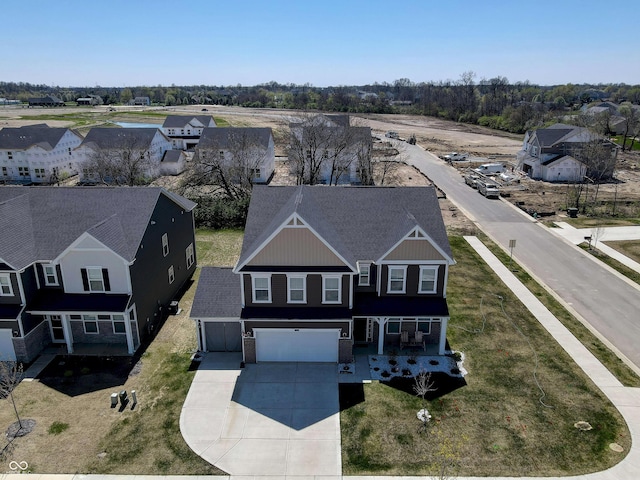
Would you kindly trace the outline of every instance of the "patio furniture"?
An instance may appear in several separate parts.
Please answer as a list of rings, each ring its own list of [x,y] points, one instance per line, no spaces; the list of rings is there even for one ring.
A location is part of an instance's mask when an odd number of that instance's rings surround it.
[[[416,331],[414,335],[410,337],[408,331],[401,331],[400,346],[401,351],[405,347],[421,347],[426,352],[426,347],[422,331]]]

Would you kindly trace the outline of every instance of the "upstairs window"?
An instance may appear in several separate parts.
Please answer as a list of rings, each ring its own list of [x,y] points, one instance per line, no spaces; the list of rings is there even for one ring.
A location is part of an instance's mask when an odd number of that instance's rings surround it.
[[[288,276],[287,278],[288,290],[288,303],[306,303],[306,277],[298,277]]]
[[[388,284],[387,293],[406,293],[406,278],[407,266],[389,266]]]
[[[9,274],[0,274],[0,296],[13,296],[13,291],[11,282]]]
[[[86,267],[88,268],[81,269],[84,291],[95,292],[103,292],[110,291],[110,285],[108,271],[106,268],[96,267]]]
[[[362,286],[366,286],[370,285],[370,264],[359,264],[359,270],[358,285]]]
[[[271,303],[271,281],[270,277],[266,276],[267,277],[252,277],[252,283],[253,303]]]
[[[425,266],[420,266],[420,281],[419,286],[418,293],[435,293],[437,285],[437,267]]]
[[[194,250],[193,246],[193,242],[187,247],[186,252],[186,264],[188,270],[193,264],[195,260]]]
[[[165,257],[167,256],[169,252],[168,235],[167,233],[166,233],[162,235],[162,246],[163,256]]]
[[[323,303],[341,303],[341,277],[338,276],[334,277],[327,277],[323,276]]]
[[[57,273],[55,265],[44,265],[43,267],[45,282],[45,286],[58,286],[58,280]]]
[[[172,284],[174,282],[175,278],[175,274],[173,265],[171,265],[168,270],[168,278],[169,284]]]

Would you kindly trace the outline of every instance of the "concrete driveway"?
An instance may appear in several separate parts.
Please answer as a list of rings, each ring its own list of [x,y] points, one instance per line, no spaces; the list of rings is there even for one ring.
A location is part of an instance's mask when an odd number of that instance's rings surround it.
[[[199,367],[182,409],[180,427],[186,442],[199,456],[231,475],[314,475],[341,476],[341,455],[337,368],[336,364],[310,363],[271,363],[251,364],[240,370],[241,353],[208,353]]]

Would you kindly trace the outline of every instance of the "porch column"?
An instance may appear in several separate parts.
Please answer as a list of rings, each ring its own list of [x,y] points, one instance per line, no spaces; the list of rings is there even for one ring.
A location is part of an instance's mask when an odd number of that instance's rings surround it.
[[[388,320],[388,318],[384,317],[386,318],[376,318],[376,322],[377,321],[379,326],[378,339],[378,355],[382,355],[384,352],[384,327],[386,324]]]
[[[65,341],[67,348],[68,354],[73,354],[74,351],[73,346],[73,341],[72,332],[68,315],[64,314],[61,317],[61,322]]]
[[[130,355],[134,353],[134,348],[132,331],[129,312],[124,312],[123,316],[124,320],[125,329],[127,344],[127,348]]]
[[[446,346],[446,333],[448,321],[449,317],[444,317],[446,318],[441,318],[441,324],[439,344],[438,353],[440,355],[444,355]]]

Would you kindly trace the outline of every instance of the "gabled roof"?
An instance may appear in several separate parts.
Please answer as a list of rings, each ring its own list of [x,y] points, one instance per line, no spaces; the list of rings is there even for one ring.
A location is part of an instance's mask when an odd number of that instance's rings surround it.
[[[156,128],[92,128],[82,142],[81,146],[95,146],[103,150],[107,149],[120,148],[124,146],[136,148],[148,148],[151,144],[153,139],[156,134],[165,135]]]
[[[211,115],[197,115],[193,116],[183,115],[168,115],[162,125],[163,128],[183,128],[189,125],[200,127],[199,123],[206,127],[210,127],[210,123],[213,122],[213,126],[215,126],[215,121]],[[195,118],[198,122],[193,122]]]
[[[167,150],[164,154],[161,163],[177,163],[186,158],[186,156],[184,152],[180,150]]]
[[[315,232],[329,245],[355,270],[357,261],[369,261],[378,259],[415,227],[420,227],[452,262],[452,255],[434,187],[338,187],[306,186],[289,187],[267,186],[254,186],[249,209],[242,250],[236,269],[241,270],[245,263],[256,254],[275,233],[294,215]]]
[[[567,142],[585,142],[582,137],[591,138],[596,136],[586,128],[558,123],[547,128],[535,130],[529,138],[529,143],[532,143],[534,138],[537,138],[541,148],[548,148]]]
[[[126,260],[133,261],[160,196],[165,195],[189,212],[197,204],[158,187],[43,187],[9,187],[0,189],[0,232],[0,259],[19,271],[35,261],[53,260],[82,235],[89,234]]]
[[[243,138],[252,143],[267,148],[272,137],[272,128],[235,127],[211,127],[204,128],[199,142],[197,146],[198,149],[215,148],[225,149],[229,147],[231,140]]]
[[[44,124],[25,126],[17,128],[4,128],[0,130],[0,149],[4,149],[25,150],[35,145],[39,146],[48,151],[53,150],[63,137],[69,130],[68,128],[51,128]],[[80,138],[82,138],[76,131],[70,130]]]

